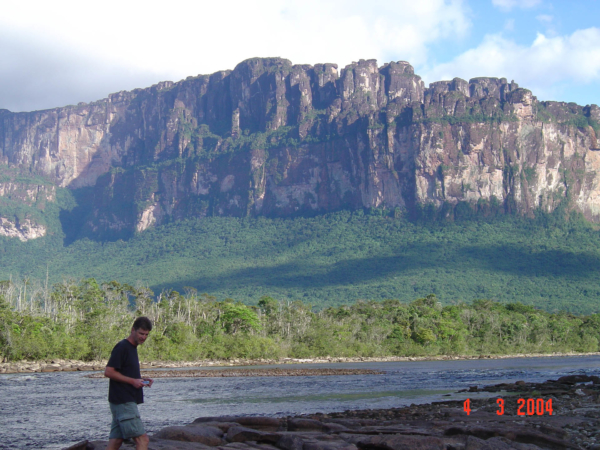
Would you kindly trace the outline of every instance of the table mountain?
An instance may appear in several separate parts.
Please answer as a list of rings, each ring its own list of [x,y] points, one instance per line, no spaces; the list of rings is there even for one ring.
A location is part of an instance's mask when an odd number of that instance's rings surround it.
[[[55,187],[88,192],[90,207],[80,219],[81,233],[100,238],[125,238],[155,225],[187,218],[215,215],[285,217],[316,214],[342,209],[382,208],[401,214],[454,216],[502,211],[533,216],[538,211],[552,212],[559,207],[582,213],[589,221],[600,222],[600,151],[596,136],[600,129],[600,107],[538,101],[532,92],[502,78],[453,79],[425,85],[408,62],[394,62],[378,66],[376,60],[360,60],[338,71],[336,64],[296,65],[282,58],[254,58],[239,63],[234,69],[109,95],[107,99],[42,111],[15,113],[0,109],[0,172],[3,178],[0,233],[26,239],[43,235],[32,213],[14,214],[14,205],[26,204],[39,209],[56,198]]]

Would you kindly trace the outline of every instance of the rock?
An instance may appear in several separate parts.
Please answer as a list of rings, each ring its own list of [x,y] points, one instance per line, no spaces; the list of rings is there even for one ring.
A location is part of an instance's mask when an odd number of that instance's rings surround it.
[[[259,430],[268,431],[276,431],[282,428],[282,419],[268,417],[226,416],[222,417],[202,417],[195,419],[193,423],[198,423],[198,424],[210,422],[221,423],[228,423],[226,422],[235,423]]]
[[[88,447],[89,441],[87,440],[80,442],[69,447],[64,449],[65,450],[88,450]]]
[[[160,439],[150,435],[150,441],[148,449],[149,450],[212,450],[216,447],[211,447],[206,445],[199,442],[190,442],[175,440]],[[134,447],[130,447],[133,449]]]
[[[322,425],[323,427],[323,431],[327,433],[337,433],[344,432],[350,430],[345,426],[341,424],[332,422],[323,422]]]
[[[270,444],[266,443],[259,443],[247,442],[247,445],[260,450],[279,450],[278,448]]]
[[[252,449],[255,448],[248,444],[240,442],[232,442],[234,443],[229,443],[224,446],[215,447],[218,448],[216,449],[223,450],[239,449],[242,450]]]
[[[557,383],[573,385],[579,383],[593,382],[593,384],[600,384],[600,377],[595,376],[591,376],[580,374],[576,375],[571,375],[560,377],[557,381]]]
[[[85,232],[121,238],[175,220],[205,216],[208,212],[226,216],[285,216],[375,207],[409,209],[430,203],[439,209],[448,204],[450,218],[460,203],[501,210],[510,205],[521,214],[533,213],[543,205],[550,213],[567,197],[564,187],[568,182],[573,208],[592,221],[599,222],[600,190],[599,156],[589,150],[598,146],[594,127],[579,127],[572,122],[596,120],[599,109],[557,102],[539,102],[531,92],[503,79],[489,77],[435,82],[427,88],[408,62],[391,62],[378,67],[376,60],[361,60],[338,70],[336,64],[296,65],[282,58],[252,58],[237,65],[234,69],[114,94],[97,102],[33,112],[1,112],[0,150],[5,162],[21,174],[38,174],[54,183],[20,182],[17,176],[0,183],[0,196],[16,198],[17,204],[35,205],[40,202],[56,202],[56,187],[94,187],[93,211]],[[0,233],[20,239],[33,239],[47,232],[41,223],[0,217]],[[247,145],[232,151],[242,130],[247,130],[251,139],[272,133],[269,151]],[[302,148],[287,143],[288,133],[272,134],[279,129],[293,131],[295,139],[303,141]],[[157,170],[140,178],[138,168],[157,163]],[[146,205],[136,215],[122,206],[135,203]],[[198,152],[211,153],[218,149],[221,156],[197,159]],[[205,139],[191,138],[207,131],[212,137]],[[516,171],[512,177],[504,176],[508,169]],[[336,182],[323,184],[323,177]],[[564,173],[564,168],[581,167]],[[115,166],[124,169],[110,173]]]
[[[464,450],[538,450],[541,448],[532,444],[523,444],[510,441],[500,437],[491,438],[487,440],[480,439],[473,436],[468,436]]]
[[[191,425],[204,426],[208,426],[215,427],[219,429],[224,433],[227,433],[228,429],[232,427],[236,427],[240,426],[240,424],[236,422],[229,422],[207,421],[202,421],[198,422],[194,421]]]
[[[308,441],[310,442],[305,442],[302,448],[304,450],[357,450],[356,446],[343,441],[331,441],[327,442],[319,441]]]
[[[186,426],[173,426],[162,429],[153,435],[158,439],[179,441],[192,442],[198,442],[210,446],[226,445],[226,443],[223,438],[223,431],[218,428],[210,426],[196,426],[190,425]]]
[[[249,444],[241,442],[229,442],[231,443],[227,443],[224,447],[218,447],[221,448],[253,448]]]
[[[463,408],[441,408],[440,410],[440,414],[444,415],[446,417],[464,417],[465,412]]]
[[[445,450],[446,448],[444,441],[439,438],[431,436],[419,436],[396,435],[392,436],[375,436],[361,440],[356,444],[359,449],[370,450]]]
[[[299,436],[289,435],[290,434],[285,434],[280,437],[280,439],[274,444],[279,448],[283,450],[302,450],[304,442]]]
[[[482,450],[536,450],[540,448],[556,450],[590,448],[596,445],[595,421],[600,418],[600,406],[596,402],[600,385],[588,385],[582,390],[586,395],[571,400],[565,396],[544,398],[544,402],[553,401],[554,414],[516,416],[518,398],[532,398],[533,391],[547,392],[565,384],[550,381],[546,383],[524,383],[520,385],[499,385],[482,387],[483,391],[496,392],[500,389],[518,389],[518,396],[505,396],[505,414],[501,417],[496,414],[497,408],[496,398],[472,399],[472,409],[470,417],[460,409],[462,401],[450,400],[427,405],[414,405],[386,410],[361,410],[293,417],[285,419],[258,417],[203,417],[184,427],[169,427],[156,433],[152,438],[156,448],[205,448],[208,444],[215,449],[262,450],[391,450],[411,449]],[[200,442],[185,442],[199,437],[213,439]],[[105,448],[106,443],[93,447],[89,449]],[[131,446],[124,446],[123,450],[129,450]]]
[[[269,431],[276,431],[281,429],[282,423],[280,419],[268,417],[238,417],[232,422],[236,422],[241,425],[253,428],[258,430]]]
[[[109,441],[97,440],[95,441],[90,441],[88,444],[87,450],[104,450],[107,448],[108,442]],[[124,450],[126,450],[126,446],[124,444],[121,448]]]
[[[245,427],[239,426],[229,428],[226,436],[226,440],[230,442],[244,442],[249,441],[266,442],[275,443],[281,438],[280,434],[266,432],[252,429]]]
[[[452,427],[446,430],[444,434],[450,436],[459,434],[475,436],[481,439],[489,439],[495,437],[504,437],[519,443],[530,444],[538,444],[549,448],[558,449],[576,449],[577,447],[566,441],[555,437],[522,427],[512,425],[504,427],[499,425],[495,425],[487,427],[476,426],[468,427]]]
[[[289,431],[324,431],[324,425],[321,421],[309,419],[299,419],[295,418],[288,420],[287,426]]]
[[[339,424],[348,428],[352,428],[360,425],[358,421],[347,418],[335,418],[327,417],[327,422],[326,422],[328,425],[333,424]]]
[[[0,235],[10,237],[17,238],[23,242],[45,236],[47,231],[45,226],[34,222],[29,219],[25,219],[22,221],[16,221],[14,222],[0,216]]]

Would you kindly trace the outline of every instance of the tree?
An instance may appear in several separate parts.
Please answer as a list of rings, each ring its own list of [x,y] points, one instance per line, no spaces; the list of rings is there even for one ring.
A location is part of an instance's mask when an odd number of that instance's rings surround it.
[[[273,315],[278,309],[279,304],[276,300],[269,296],[264,296],[259,299],[258,305],[264,315],[268,316]]]
[[[224,302],[220,305],[222,312],[220,319],[226,331],[234,335],[239,331],[249,332],[253,331],[257,331],[261,328],[257,314],[249,307],[239,302],[235,303]]]

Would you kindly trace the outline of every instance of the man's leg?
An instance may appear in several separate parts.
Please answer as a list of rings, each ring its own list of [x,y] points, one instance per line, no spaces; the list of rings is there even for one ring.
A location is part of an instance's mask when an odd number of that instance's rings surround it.
[[[132,438],[136,444],[136,450],[147,450],[148,448],[149,442],[149,438],[147,434],[143,434],[143,435],[136,437]]]
[[[107,447],[106,450],[118,450],[123,442],[123,439],[118,439],[112,438],[114,439],[109,439],[109,442]]]
[[[112,416],[112,420],[108,446],[107,446],[106,450],[118,450],[121,446],[123,442],[122,435],[120,429],[119,422],[117,416],[117,406],[113,404],[109,403],[110,409]]]

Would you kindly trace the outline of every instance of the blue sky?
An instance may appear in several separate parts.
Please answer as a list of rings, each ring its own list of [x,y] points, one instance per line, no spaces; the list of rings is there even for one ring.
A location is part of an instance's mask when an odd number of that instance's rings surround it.
[[[177,81],[191,75],[206,74],[233,67],[244,59],[257,56],[282,56],[297,64],[336,63],[341,67],[360,59],[377,59],[379,63],[402,60],[409,61],[426,83],[456,77],[467,79],[480,76],[505,77],[532,91],[541,100],[573,101],[583,105],[600,102],[600,0],[311,0],[238,0],[208,1],[172,0],[168,3],[151,0],[105,0],[101,2],[21,0],[0,0],[3,12],[0,21],[0,107],[16,111],[29,111],[98,100],[113,92],[148,86],[164,80]]]
[[[471,1],[465,4],[470,28],[464,36],[456,35],[452,38],[434,43],[431,47],[431,56],[426,64],[418,68],[428,81],[450,75],[467,79],[478,76],[494,76],[512,78],[523,87],[531,89],[540,100],[573,101],[582,105],[600,102],[600,2],[596,0],[549,1],[543,0],[515,1],[509,0]],[[489,51],[496,50],[505,54],[507,61],[501,61]],[[469,53],[473,56],[467,59]]]

